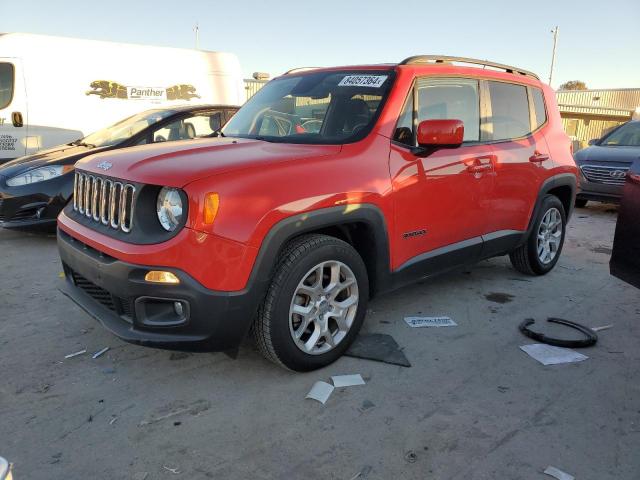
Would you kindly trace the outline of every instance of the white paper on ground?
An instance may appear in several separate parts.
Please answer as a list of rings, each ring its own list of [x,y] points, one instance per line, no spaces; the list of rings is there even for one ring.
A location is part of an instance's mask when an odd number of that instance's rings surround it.
[[[365,382],[360,374],[352,374],[348,375],[332,376],[331,378],[335,388],[346,387],[360,385],[365,385]]]
[[[407,324],[411,327],[441,327],[458,326],[451,318],[442,316],[440,317],[405,317],[404,319]]]
[[[309,392],[305,398],[310,398],[318,401],[324,405],[327,400],[333,391],[335,387],[323,381],[317,381]]]
[[[554,477],[559,480],[575,480],[575,477],[560,470],[554,467],[550,466],[548,466],[543,473]]]
[[[576,362],[582,361],[588,359],[589,357],[570,349],[543,344],[530,344],[519,347],[522,350],[530,356],[544,365],[551,365]]]

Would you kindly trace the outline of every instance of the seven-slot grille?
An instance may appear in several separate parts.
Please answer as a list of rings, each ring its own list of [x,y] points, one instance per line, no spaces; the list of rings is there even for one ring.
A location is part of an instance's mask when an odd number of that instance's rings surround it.
[[[76,171],[74,181],[74,194],[73,209],[88,218],[114,229],[119,229],[126,233],[131,231],[133,219],[134,199],[136,190],[134,185],[106,178],[96,175]]]
[[[628,167],[615,167],[603,166],[583,165],[581,169],[586,178],[591,182],[604,184],[622,186],[625,182],[626,174],[629,169]]]

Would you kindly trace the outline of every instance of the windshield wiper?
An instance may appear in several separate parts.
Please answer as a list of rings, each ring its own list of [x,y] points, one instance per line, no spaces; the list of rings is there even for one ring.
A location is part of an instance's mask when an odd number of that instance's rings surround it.
[[[220,128],[216,130],[210,135],[213,137],[225,137],[227,136],[223,133],[221,128]]]
[[[76,140],[78,141],[71,142],[69,145],[81,146],[89,148],[96,148],[96,145],[84,142],[81,140]]]

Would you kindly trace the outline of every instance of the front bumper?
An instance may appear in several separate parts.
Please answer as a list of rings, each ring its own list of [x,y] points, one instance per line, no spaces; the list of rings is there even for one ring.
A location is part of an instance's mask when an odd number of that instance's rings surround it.
[[[218,351],[234,350],[238,347],[248,332],[258,306],[258,297],[252,289],[236,292],[220,292],[207,289],[185,272],[174,268],[135,265],[115,259],[96,250],[58,229],[58,245],[66,279],[60,290],[74,301],[115,335],[128,342],[146,346],[179,350]],[[149,270],[164,270],[173,272],[181,280],[179,285],[152,284],[143,279]],[[181,303],[180,314],[176,312],[175,302]]]
[[[9,228],[53,228],[57,217],[68,201],[72,194],[73,188],[73,176],[67,174],[47,181],[18,187],[8,187],[4,178],[0,178],[0,227]]]

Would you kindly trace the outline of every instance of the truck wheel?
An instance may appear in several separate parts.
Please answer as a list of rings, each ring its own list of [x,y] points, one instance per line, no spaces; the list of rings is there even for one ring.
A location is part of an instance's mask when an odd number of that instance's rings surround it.
[[[556,197],[552,195],[546,195],[542,202],[541,207],[530,234],[526,242],[509,254],[511,262],[515,269],[523,273],[531,275],[543,275],[552,270],[559,258],[563,245],[566,227],[566,216],[562,202]]]
[[[578,208],[582,208],[586,207],[588,200],[584,199],[576,198],[575,203],[575,207]]]
[[[357,335],[365,316],[369,292],[367,271],[364,262],[354,248],[344,241],[325,235],[312,234],[303,236],[290,242],[279,257],[272,281],[253,328],[258,348],[265,357],[276,364],[295,371],[310,371],[330,364],[344,353]]]

